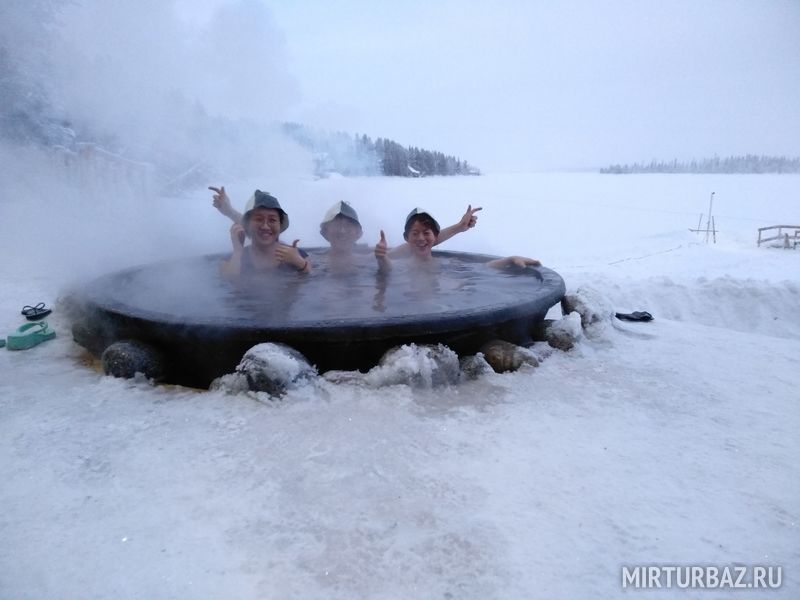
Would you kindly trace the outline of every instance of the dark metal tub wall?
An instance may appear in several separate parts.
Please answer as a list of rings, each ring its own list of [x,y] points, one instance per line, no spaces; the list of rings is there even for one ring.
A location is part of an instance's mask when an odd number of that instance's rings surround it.
[[[83,294],[84,312],[73,328],[74,339],[98,357],[110,343],[125,339],[139,340],[160,348],[168,358],[166,382],[204,388],[215,378],[233,371],[245,352],[254,345],[267,341],[284,343],[300,351],[322,372],[329,370],[366,370],[374,366],[389,348],[408,343],[444,343],[461,355],[474,353],[489,339],[502,339],[516,343],[526,343],[534,325],[544,319],[550,307],[561,301],[565,291],[563,278],[548,268],[528,269],[515,276],[498,273],[478,281],[483,285],[504,288],[502,294],[494,293],[488,302],[482,304],[480,290],[457,297],[453,304],[419,310],[412,304],[407,309],[360,315],[337,314],[334,302],[328,314],[282,322],[257,315],[214,313],[200,315],[185,303],[202,297],[196,292],[188,293],[171,314],[136,301],[128,287],[140,285],[143,274],[165,268],[199,268],[214,274],[218,255],[142,266],[104,276],[87,286]],[[469,265],[484,262],[492,257],[465,253],[439,252],[438,256]],[[365,305],[371,305],[372,298],[363,298]]]

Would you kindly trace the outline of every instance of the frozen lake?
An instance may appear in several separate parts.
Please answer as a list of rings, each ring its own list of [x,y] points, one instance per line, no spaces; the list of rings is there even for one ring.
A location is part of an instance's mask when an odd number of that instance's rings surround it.
[[[609,175],[575,174],[493,174],[482,177],[410,179],[378,178],[231,182],[226,187],[239,209],[256,186],[276,194],[293,221],[282,240],[322,246],[317,224],[332,202],[348,199],[359,212],[369,245],[384,228],[390,244],[401,243],[404,217],[414,205],[428,208],[443,226],[457,221],[468,204],[484,206],[477,228],[444,244],[441,249],[535,257],[564,276],[568,291],[589,290],[601,305],[620,311],[647,310],[656,317],[652,323],[602,323],[570,353],[552,352],[537,369],[487,376],[454,388],[421,390],[316,381],[275,403],[262,395],[198,391],[102,377],[89,363],[57,310],[49,320],[59,337],[24,353],[0,350],[0,592],[2,598],[608,598],[636,592],[621,589],[621,568],[643,565],[782,565],[783,586],[762,595],[789,599],[800,593],[800,441],[800,313],[800,251],[756,247],[757,227],[800,223],[799,176]],[[13,193],[0,204],[0,326],[8,333],[21,324],[20,307],[42,301],[52,305],[66,286],[117,268],[165,257],[189,256],[228,250],[228,226],[204,191],[182,198],[110,200],[66,194],[58,198],[52,234],[32,244],[29,230],[18,225],[31,215],[32,196]],[[716,245],[691,232],[715,192]],[[658,597],[707,598],[708,591],[672,589]]]

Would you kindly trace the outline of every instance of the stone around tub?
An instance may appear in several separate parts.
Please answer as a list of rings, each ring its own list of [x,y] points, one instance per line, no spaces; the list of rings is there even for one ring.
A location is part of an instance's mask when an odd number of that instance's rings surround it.
[[[275,343],[263,343],[255,346],[246,352],[236,370],[240,373],[245,375],[250,390],[267,393],[273,396],[282,396],[287,390],[298,387],[318,376],[316,370],[301,353],[287,345]]]
[[[526,349],[511,343],[501,340],[492,340],[483,345],[481,350],[486,360],[496,373],[501,373],[518,370],[522,365],[526,364],[534,367],[538,367],[539,363],[533,353]]]
[[[475,380],[486,374],[493,373],[494,371],[490,364],[487,362],[483,354],[479,352],[475,355],[462,356],[459,361],[461,373],[462,380]]]
[[[584,329],[596,324],[611,320],[613,316],[614,312],[613,308],[608,299],[595,289],[587,286],[582,286],[576,290],[576,292],[564,295],[561,301],[562,314],[566,316],[573,312],[577,312],[581,318],[581,324]]]
[[[383,355],[378,365],[370,370],[364,377],[365,382],[372,387],[382,387],[392,385],[407,385],[412,388],[427,389],[457,384],[460,376],[459,360],[457,354],[444,344],[419,344],[411,343],[390,349]]]
[[[133,378],[136,373],[142,373],[149,379],[160,381],[167,371],[167,360],[161,351],[152,345],[135,340],[123,340],[112,343],[104,350],[101,357],[102,367],[106,374],[121,378]]]
[[[556,320],[547,319],[537,324],[533,327],[531,336],[534,340],[546,342],[553,348],[564,351],[569,351],[578,343],[582,336],[581,316],[575,311],[564,316],[562,319]]]

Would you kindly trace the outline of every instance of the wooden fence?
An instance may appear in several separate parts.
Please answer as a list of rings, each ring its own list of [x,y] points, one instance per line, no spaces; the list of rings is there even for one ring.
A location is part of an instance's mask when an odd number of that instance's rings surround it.
[[[60,147],[53,148],[51,152],[52,168],[58,172],[69,181],[86,189],[97,189],[114,192],[126,192],[135,194],[146,195],[152,192],[155,184],[155,168],[150,164],[130,160],[112,153],[94,144],[82,143],[77,145],[76,150],[70,150]]]
[[[791,226],[787,225],[776,225],[758,229],[758,234],[757,245],[759,246],[763,243],[773,241],[782,240],[784,248],[792,248],[796,249],[800,242],[800,225]],[[778,230],[775,234],[770,236],[768,235],[774,230]]]

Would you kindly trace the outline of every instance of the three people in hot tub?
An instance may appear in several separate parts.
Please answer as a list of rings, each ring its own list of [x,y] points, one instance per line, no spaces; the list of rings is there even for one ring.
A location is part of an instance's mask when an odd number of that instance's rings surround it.
[[[276,267],[293,267],[302,272],[309,272],[312,267],[307,255],[297,248],[298,239],[290,247],[278,241],[278,235],[288,227],[288,216],[272,195],[257,190],[248,203],[243,215],[233,208],[223,186],[210,188],[213,192],[213,206],[234,222],[231,228],[233,251],[232,258],[221,265],[221,273],[226,279],[236,280],[245,272],[267,271]],[[320,224],[320,233],[330,246],[327,256],[328,265],[335,271],[353,265],[357,255],[366,255],[370,249],[357,243],[363,233],[356,211],[346,202],[340,201],[333,205]],[[479,207],[473,209],[470,205],[458,222],[440,231],[437,224],[436,245],[458,234],[476,226]],[[408,242],[386,253],[392,256],[399,257],[415,254]],[[252,241],[251,246],[244,246],[245,233]],[[267,218],[273,223],[270,228]]]

